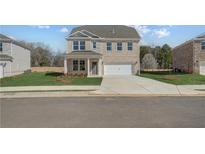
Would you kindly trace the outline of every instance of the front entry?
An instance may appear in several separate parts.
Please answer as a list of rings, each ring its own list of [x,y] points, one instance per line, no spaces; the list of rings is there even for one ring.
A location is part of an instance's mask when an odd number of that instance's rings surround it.
[[[97,75],[97,62],[92,62],[91,71],[92,75]]]

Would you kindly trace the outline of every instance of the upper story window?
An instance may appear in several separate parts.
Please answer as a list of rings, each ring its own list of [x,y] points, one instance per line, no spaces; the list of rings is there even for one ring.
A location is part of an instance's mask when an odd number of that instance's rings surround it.
[[[85,41],[80,41],[80,50],[85,50]]]
[[[79,45],[78,41],[73,41],[73,50],[79,50]]]
[[[112,43],[111,42],[107,42],[107,51],[111,51],[112,49]]]
[[[96,42],[93,42],[93,49],[96,49]]]
[[[201,49],[205,50],[205,41],[204,41],[202,42],[201,43]]]
[[[131,42],[129,42],[127,43],[128,51],[132,51],[133,49],[133,43]]]
[[[81,50],[85,50],[85,41],[73,41],[73,50],[76,51]]]
[[[122,51],[122,42],[118,42],[117,45],[117,49],[118,51]]]
[[[0,52],[4,51],[3,50],[3,44],[4,43],[0,42]]]

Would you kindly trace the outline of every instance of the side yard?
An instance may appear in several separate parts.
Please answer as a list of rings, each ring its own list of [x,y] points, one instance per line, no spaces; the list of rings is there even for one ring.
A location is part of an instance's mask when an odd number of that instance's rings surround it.
[[[7,77],[2,79],[0,79],[0,86],[4,87],[9,86],[47,86],[64,85],[100,85],[102,80],[102,78],[96,77],[96,78],[78,77],[74,77],[64,76],[63,73],[49,72],[31,72],[33,73],[19,75],[11,77]]]
[[[156,80],[163,82],[164,82],[176,85],[198,85],[205,84],[205,76],[196,74],[179,73],[171,72],[141,72],[141,77],[144,77]]]

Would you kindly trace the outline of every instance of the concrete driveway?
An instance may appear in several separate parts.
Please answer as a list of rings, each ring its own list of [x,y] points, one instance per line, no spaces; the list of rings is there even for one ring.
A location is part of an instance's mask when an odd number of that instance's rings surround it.
[[[193,89],[188,89],[185,87],[183,87],[165,83],[158,81],[142,77],[131,75],[125,75],[121,76],[104,76],[103,79],[100,89],[101,90],[96,91],[97,94],[128,94],[149,95],[183,95],[198,94],[205,93],[202,91],[196,91]]]

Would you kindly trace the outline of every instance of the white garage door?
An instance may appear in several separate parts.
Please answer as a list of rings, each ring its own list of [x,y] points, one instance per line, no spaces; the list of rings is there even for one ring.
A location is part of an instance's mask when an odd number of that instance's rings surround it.
[[[104,75],[131,75],[132,73],[132,66],[130,65],[104,65]]]
[[[205,61],[200,61],[200,73],[201,75],[205,75]]]
[[[0,64],[0,78],[3,78],[4,74],[3,70],[4,72],[3,67],[3,66],[4,65]]]

